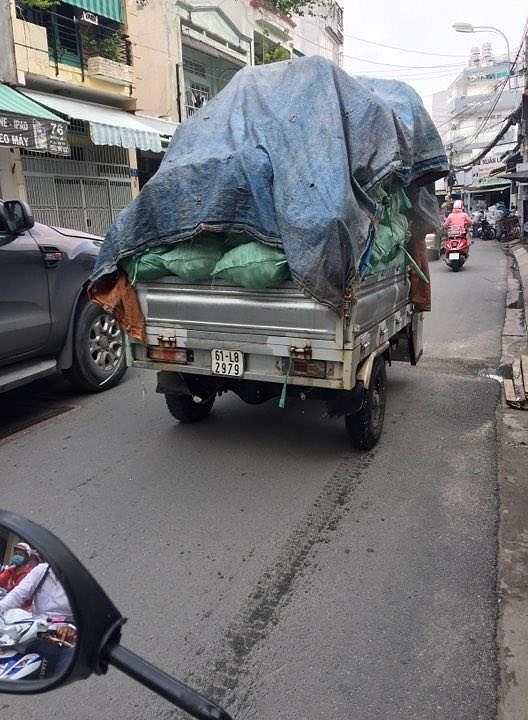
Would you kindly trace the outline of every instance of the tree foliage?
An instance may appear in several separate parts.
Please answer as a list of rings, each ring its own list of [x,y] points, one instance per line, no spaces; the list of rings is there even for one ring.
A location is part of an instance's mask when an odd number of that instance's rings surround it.
[[[334,0],[267,0],[268,4],[279,12],[289,16],[296,15],[300,15],[301,16],[307,14],[312,15],[316,15],[324,11],[325,8],[329,8],[332,4]]]
[[[288,50],[280,45],[278,45],[273,48],[268,49],[264,49],[263,56],[263,64],[267,64],[280,61],[289,60],[291,56]]]
[[[19,0],[19,3],[23,6],[43,11],[50,10],[57,6],[61,0]]]

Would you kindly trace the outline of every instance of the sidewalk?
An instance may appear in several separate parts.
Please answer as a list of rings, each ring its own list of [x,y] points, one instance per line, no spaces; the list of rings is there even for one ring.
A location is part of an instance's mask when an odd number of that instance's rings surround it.
[[[528,411],[508,407],[502,393],[497,415],[499,518],[498,543],[498,566],[497,585],[499,608],[497,640],[500,678],[498,714],[499,720],[528,720]],[[509,366],[522,355],[528,355],[528,341],[526,329],[528,314],[528,245],[512,244],[509,250],[508,296],[502,342],[502,355],[501,366]]]

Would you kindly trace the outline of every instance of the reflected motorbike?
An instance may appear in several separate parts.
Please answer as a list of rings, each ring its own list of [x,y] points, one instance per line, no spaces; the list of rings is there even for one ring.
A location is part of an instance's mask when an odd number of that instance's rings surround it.
[[[460,271],[468,258],[469,254],[470,243],[466,232],[460,230],[454,229],[448,231],[447,236],[443,238],[442,245],[442,253],[444,261],[454,272]]]
[[[20,609],[12,609],[6,611],[0,621],[0,680],[11,681],[38,677],[42,666],[43,659],[42,655],[36,652],[28,652],[28,646],[44,634],[49,632],[52,624],[35,618],[27,611]]]

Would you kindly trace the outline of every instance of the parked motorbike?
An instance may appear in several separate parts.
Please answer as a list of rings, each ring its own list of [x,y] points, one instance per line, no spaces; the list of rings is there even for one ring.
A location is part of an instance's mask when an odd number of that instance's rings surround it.
[[[111,665],[199,720],[233,720],[225,710],[191,688],[165,673],[121,645],[121,631],[125,619],[90,573],[58,538],[46,529],[23,517],[0,510],[0,530],[6,535],[29,543],[50,566],[56,579],[61,583],[74,615],[75,642],[66,664],[57,664],[54,672],[42,679],[35,679],[34,671],[25,675],[0,676],[0,692],[7,693],[28,694],[49,691],[65,684],[84,679],[93,674],[105,674]],[[22,640],[33,631],[35,619],[20,616],[24,611],[17,610],[18,622],[10,623],[7,609],[4,613],[4,624],[0,624],[0,646],[5,635],[6,650],[18,648]],[[66,618],[45,618],[46,633],[53,629],[48,626],[52,620],[64,624]],[[36,667],[38,660],[25,654],[21,659],[25,659],[29,667],[33,661]],[[40,631],[34,626],[37,636]]]
[[[442,244],[442,253],[444,261],[453,271],[457,272],[461,269],[467,260],[469,253],[470,244],[466,232],[454,231],[448,233],[447,237],[444,238]]]
[[[474,233],[476,230],[476,237],[480,238],[484,240],[493,240],[496,236],[496,232],[494,227],[484,218],[480,221],[474,224]]]
[[[520,238],[520,225],[518,217],[515,215],[509,213],[497,221],[496,226],[496,237],[500,240],[512,240]]]

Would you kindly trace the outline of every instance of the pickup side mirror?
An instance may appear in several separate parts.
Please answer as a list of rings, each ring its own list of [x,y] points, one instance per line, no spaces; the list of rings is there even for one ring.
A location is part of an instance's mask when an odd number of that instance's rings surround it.
[[[17,200],[12,200],[0,202],[0,225],[3,225],[8,233],[17,236],[34,227],[34,220],[32,212],[27,203]]]
[[[231,720],[230,715],[212,701],[152,665],[120,644],[121,630],[125,620],[97,582],[65,545],[48,530],[23,517],[0,510],[0,532],[18,553],[25,552],[30,560],[34,556],[36,565],[12,591],[0,598],[0,693],[32,694],[52,690],[66,683],[86,678],[92,674],[105,674],[109,666],[115,667],[199,720]],[[29,597],[33,604],[33,614],[17,607]],[[53,593],[45,586],[49,583]]]

